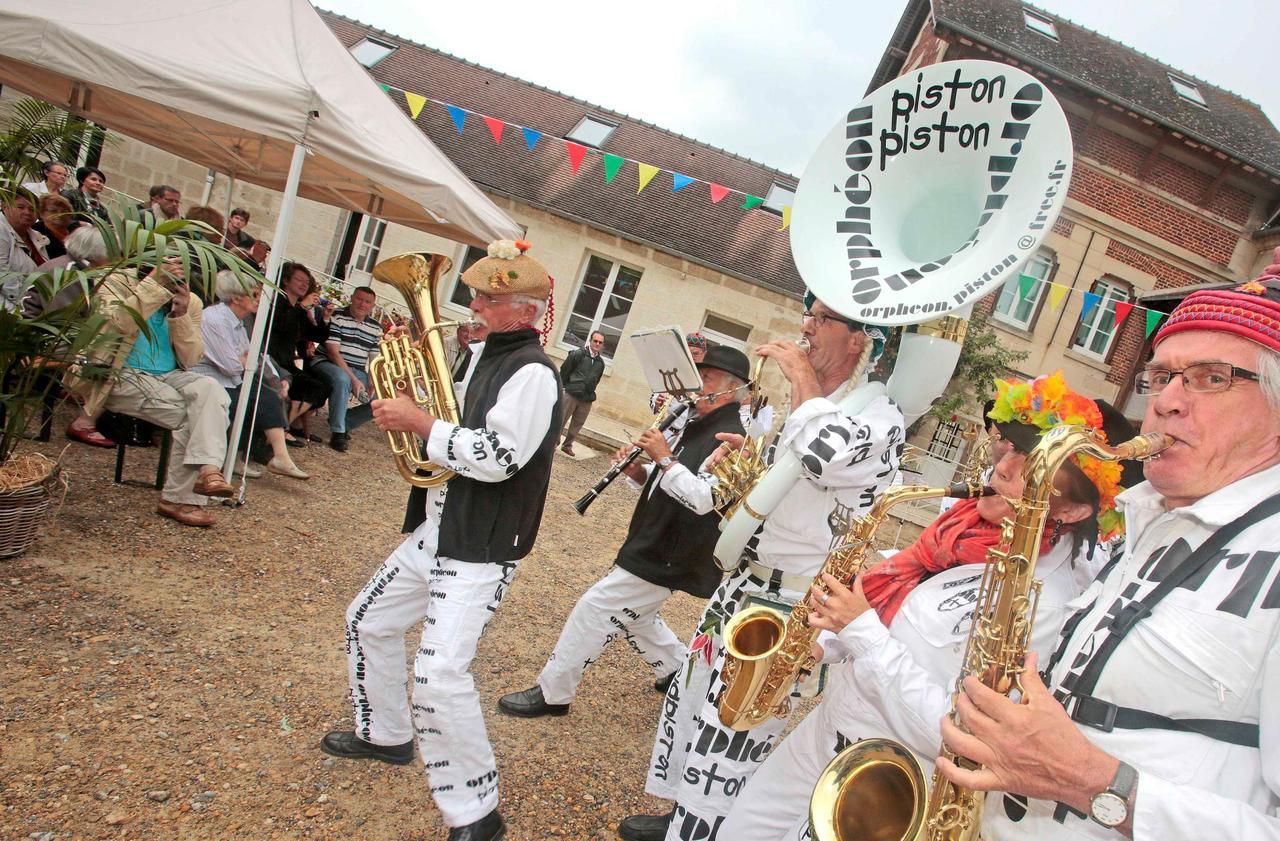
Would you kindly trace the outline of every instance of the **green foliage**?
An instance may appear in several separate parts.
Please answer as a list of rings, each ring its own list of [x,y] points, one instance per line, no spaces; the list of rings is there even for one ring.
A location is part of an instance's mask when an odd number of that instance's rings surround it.
[[[985,401],[994,395],[993,379],[1010,376],[1016,369],[1016,365],[1028,356],[1028,352],[1011,350],[1001,343],[1001,334],[989,324],[989,316],[975,314],[971,318],[963,347],[951,382],[940,400],[934,404],[929,414],[940,420],[949,420],[954,415],[968,414],[976,416]]]
[[[93,126],[49,104],[33,99],[23,99],[14,103],[0,119],[6,126],[0,134],[0,162],[10,190],[25,182],[43,180],[42,165],[49,160],[65,161],[69,157],[68,153]]]

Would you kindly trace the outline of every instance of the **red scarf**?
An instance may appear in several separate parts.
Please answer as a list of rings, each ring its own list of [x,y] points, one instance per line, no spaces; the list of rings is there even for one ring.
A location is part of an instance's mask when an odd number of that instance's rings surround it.
[[[936,573],[960,564],[985,563],[988,550],[997,543],[1000,535],[1000,525],[987,522],[977,512],[977,500],[961,500],[930,524],[913,544],[862,575],[863,591],[871,606],[876,609],[884,625],[888,627],[910,591],[929,574]]]

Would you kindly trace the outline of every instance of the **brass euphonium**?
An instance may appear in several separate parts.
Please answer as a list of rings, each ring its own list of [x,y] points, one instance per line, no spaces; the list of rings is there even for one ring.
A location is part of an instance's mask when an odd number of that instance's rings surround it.
[[[458,326],[459,322],[441,322],[435,296],[435,287],[440,276],[452,269],[452,260],[442,255],[427,253],[407,253],[379,262],[371,271],[373,278],[396,288],[412,311],[419,339],[416,343],[404,332],[384,337],[380,342],[378,356],[369,363],[368,370],[372,390],[380,399],[391,399],[402,393],[410,395],[420,408],[449,423],[458,424],[460,417],[449,364],[441,333],[446,328]],[[410,432],[387,432],[397,468],[404,479],[414,486],[428,488],[440,486],[456,475],[453,471],[428,461],[423,455],[420,439]]]
[[[1004,521],[998,544],[990,550],[976,601],[962,668],[952,696],[952,721],[958,721],[955,705],[964,678],[974,675],[1000,694],[1020,693],[1023,664],[1030,641],[1041,585],[1034,575],[1056,472],[1065,461],[1080,452],[1104,460],[1146,459],[1166,448],[1172,440],[1159,433],[1146,433],[1114,447],[1104,444],[1091,427],[1062,425],[1046,432],[1026,459],[1023,474],[1025,484],[1021,499],[1009,500],[1015,516]],[[820,777],[811,802],[810,817],[814,838],[824,841],[972,841],[978,837],[984,794],[953,785],[935,769],[928,803],[922,803],[923,772],[908,748],[885,738],[856,743],[837,755]],[[911,758],[892,774],[885,774],[883,756],[890,748],[894,756]],[[971,768],[976,766],[942,745],[942,756]]]
[[[751,729],[775,716],[784,717],[790,713],[790,693],[801,671],[813,668],[812,645],[820,630],[808,626],[810,596],[828,593],[821,574],[829,574],[849,586],[874,552],[871,540],[892,507],[903,502],[943,497],[970,498],[991,492],[976,484],[959,483],[946,488],[917,485],[891,487],[878,497],[869,512],[855,523],[830,553],[819,575],[814,579],[805,597],[796,602],[787,616],[774,609],[758,605],[741,609],[725,624],[723,635],[726,655],[722,673],[724,689],[718,701],[719,719],[725,726],[738,731]]]

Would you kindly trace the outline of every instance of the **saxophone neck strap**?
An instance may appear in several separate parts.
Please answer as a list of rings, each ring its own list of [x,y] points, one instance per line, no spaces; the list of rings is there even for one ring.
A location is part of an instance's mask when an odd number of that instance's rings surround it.
[[[1280,493],[1262,501],[1236,519],[1217,530],[1143,598],[1129,603],[1114,616],[1110,623],[1107,635],[1073,685],[1064,705],[1074,721],[1107,732],[1117,727],[1124,729],[1165,729],[1199,733],[1218,740],[1251,747],[1259,746],[1259,725],[1212,719],[1174,719],[1145,711],[1121,707],[1091,696],[1106,664],[1129,632],[1140,622],[1150,616],[1159,602],[1198,573],[1226,548],[1228,543],[1246,529],[1280,512]]]

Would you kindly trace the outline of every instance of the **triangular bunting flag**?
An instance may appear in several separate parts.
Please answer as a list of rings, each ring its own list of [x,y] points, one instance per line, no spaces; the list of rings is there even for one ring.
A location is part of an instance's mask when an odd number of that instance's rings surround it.
[[[446,105],[446,108],[459,134],[463,133],[466,115],[466,112],[460,107],[453,105]]]
[[[390,93],[391,89],[390,85],[384,83],[380,83],[379,86],[385,93]]]
[[[1146,323],[1144,336],[1148,338],[1150,337],[1160,322],[1166,315],[1158,310],[1146,309]]]
[[[791,206],[783,206],[782,211],[782,222],[781,227],[777,230],[782,231],[788,228],[791,222],[791,218],[792,210]]]
[[[748,210],[758,207],[763,203],[764,199],[761,197],[746,194],[744,203],[741,205],[741,209]]]
[[[658,167],[643,163],[637,162],[639,173],[639,184],[637,193],[640,193],[657,174],[660,170]]]
[[[484,121],[495,141],[495,144],[500,144],[505,124],[502,120],[489,116],[483,116]]]
[[[528,150],[532,151],[538,141],[542,137],[541,132],[531,128],[523,127],[522,130]]]
[[[1115,306],[1115,323],[1117,328],[1120,327],[1129,315],[1134,306],[1132,303],[1117,302]]]
[[[576,175],[587,151],[586,146],[566,140],[565,144],[572,172]]]
[[[608,153],[603,153],[603,161],[606,183],[611,183],[623,165],[625,161],[624,157]]]
[[[403,92],[413,120],[419,116],[427,101],[425,97],[419,94],[408,91]]]
[[[710,183],[709,186],[710,195],[712,203],[719,203],[730,191],[730,189],[714,183]]]
[[[672,172],[673,183],[672,192],[677,192],[684,187],[696,180],[689,176],[676,172]]]
[[[1081,317],[1082,320],[1087,319],[1093,310],[1101,300],[1101,296],[1095,293],[1089,292],[1084,293],[1083,309]]]
[[[1019,276],[1019,300],[1025,302],[1035,288],[1038,281],[1036,277],[1024,274]]]
[[[1052,311],[1056,311],[1061,304],[1069,289],[1068,287],[1058,284],[1051,284],[1049,299],[1049,304]]]

